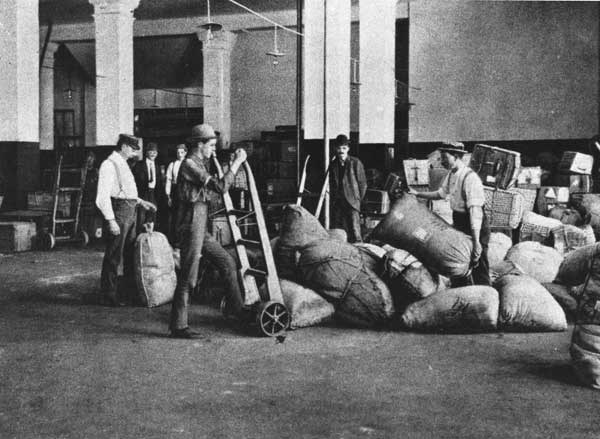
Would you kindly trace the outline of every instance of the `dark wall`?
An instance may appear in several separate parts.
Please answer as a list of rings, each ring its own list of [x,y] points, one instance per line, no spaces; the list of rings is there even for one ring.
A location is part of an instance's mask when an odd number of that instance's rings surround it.
[[[5,198],[1,207],[2,210],[7,210],[25,208],[27,203],[27,192],[34,191],[39,188],[40,176],[40,156],[39,143],[35,142],[0,142],[0,194],[4,193]]]

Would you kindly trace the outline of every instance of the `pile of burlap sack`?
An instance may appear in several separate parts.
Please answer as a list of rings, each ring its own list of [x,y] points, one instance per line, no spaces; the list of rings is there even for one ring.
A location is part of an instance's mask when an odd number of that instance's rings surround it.
[[[460,288],[450,288],[450,278],[467,276],[470,271],[471,238],[455,229],[420,203],[411,194],[394,201],[392,208],[372,233],[370,243],[348,244],[342,231],[326,231],[314,216],[300,206],[286,206],[281,233],[272,243],[285,301],[292,315],[292,327],[310,326],[331,319],[353,327],[372,328],[389,328],[433,332],[540,331],[563,331],[567,329],[567,317],[574,318],[584,279],[565,276],[560,269],[574,264],[565,262],[565,256],[552,247],[531,241],[521,242],[513,246],[511,238],[500,233],[492,233],[489,255],[493,287],[472,285]],[[567,254],[569,261],[576,254],[578,250]],[[593,245],[583,249],[597,248]]]

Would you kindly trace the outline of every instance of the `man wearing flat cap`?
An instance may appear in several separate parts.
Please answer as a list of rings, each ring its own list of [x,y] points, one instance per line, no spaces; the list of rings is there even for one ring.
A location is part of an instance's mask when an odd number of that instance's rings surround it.
[[[332,227],[343,228],[347,233],[349,242],[362,242],[360,226],[360,207],[367,189],[366,177],[363,164],[358,158],[349,155],[349,141],[347,136],[341,134],[336,137],[336,160],[331,162],[330,182],[332,223]]]
[[[466,151],[464,146],[461,142],[443,143],[440,149],[442,165],[449,171],[438,191],[428,192],[422,192],[410,191],[417,197],[434,200],[445,199],[449,196],[453,217],[453,227],[472,237],[473,248],[471,258],[473,284],[490,285],[489,266],[487,253],[490,236],[489,224],[483,208],[485,201],[483,185],[477,173],[463,163],[462,158]],[[452,287],[464,286],[468,283],[468,279],[452,279]]]
[[[133,171],[136,184],[140,198],[153,204],[158,206],[157,201],[158,197],[163,193],[160,170],[157,165],[156,159],[158,155],[158,148],[156,143],[150,142],[145,148],[145,159],[136,163]],[[157,212],[138,209],[137,224],[137,230],[139,234],[143,230],[142,226],[145,224],[151,224],[153,227],[158,215]]]
[[[217,137],[212,127],[206,123],[192,127],[192,134],[187,140],[189,148],[188,156],[181,163],[177,179],[177,186],[179,205],[177,220],[178,241],[180,245],[181,265],[171,311],[170,334],[171,338],[194,338],[199,335],[188,327],[188,309],[190,292],[196,287],[200,257],[203,256],[216,265],[225,283],[227,299],[227,312],[242,317],[243,305],[236,261],[207,230],[209,192],[213,191],[222,194],[228,191],[239,168],[246,159],[246,152],[241,149],[236,150],[235,157],[228,171],[220,178],[213,177],[209,172],[211,159],[215,152]]]
[[[135,180],[127,161],[137,156],[140,149],[140,139],[131,135],[120,134],[115,150],[101,165],[99,170],[98,185],[96,204],[104,217],[106,225],[105,230],[106,248],[102,266],[101,279],[101,288],[106,304],[113,306],[121,306],[125,304],[117,295],[117,273],[119,265],[122,261],[124,276],[130,283],[133,279],[133,252],[136,236],[136,209],[138,205],[145,210],[156,210],[155,205],[139,198]]]

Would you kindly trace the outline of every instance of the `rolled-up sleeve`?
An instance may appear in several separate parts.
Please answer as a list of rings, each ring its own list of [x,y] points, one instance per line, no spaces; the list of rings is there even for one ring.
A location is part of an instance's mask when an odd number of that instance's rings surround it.
[[[466,176],[464,184],[466,200],[465,200],[467,208],[476,207],[482,207],[485,203],[485,197],[483,185],[478,175],[473,172]]]
[[[111,192],[117,178],[116,173],[115,166],[105,161],[101,164],[99,172],[98,186],[96,200],[96,205],[106,220],[109,221],[115,219],[111,201]]]
[[[442,199],[446,199],[449,195],[445,188],[449,188],[449,183],[450,173],[448,173],[444,178],[437,192],[441,200]]]

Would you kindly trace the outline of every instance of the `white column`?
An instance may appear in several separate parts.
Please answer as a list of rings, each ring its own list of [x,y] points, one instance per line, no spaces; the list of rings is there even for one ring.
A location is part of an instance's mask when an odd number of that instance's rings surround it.
[[[220,131],[224,144],[231,138],[231,108],[230,104],[231,88],[231,52],[237,36],[231,32],[221,31],[213,34],[212,40],[203,41],[203,94],[205,94],[203,107],[204,123],[210,124],[215,130]]]
[[[395,89],[395,40],[396,0],[362,0],[359,5],[360,61],[360,77],[359,120],[360,143],[394,143]]]
[[[2,119],[0,126],[0,141],[39,142],[39,35],[38,0],[0,0],[0,9],[1,13],[0,22],[0,59],[0,112]]]
[[[133,94],[133,11],[138,5],[140,0],[89,0],[94,7],[96,62],[96,144],[101,145],[114,145],[120,133],[133,133],[133,119],[134,115]]]
[[[306,0],[304,10],[304,49],[303,62],[304,70],[303,79],[304,119],[305,139],[312,139],[323,138],[324,78],[326,82],[327,138],[331,138],[341,133],[349,135],[350,125],[350,42],[351,2],[347,0]],[[323,74],[324,66],[323,52],[326,45],[326,78]],[[325,11],[327,19],[324,25]]]
[[[40,138],[40,150],[50,150],[54,149],[54,71],[55,53],[59,46],[57,43],[49,42],[46,49],[40,70],[39,80],[41,85],[39,87],[40,91],[39,95],[40,103],[40,122],[39,126]]]

